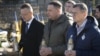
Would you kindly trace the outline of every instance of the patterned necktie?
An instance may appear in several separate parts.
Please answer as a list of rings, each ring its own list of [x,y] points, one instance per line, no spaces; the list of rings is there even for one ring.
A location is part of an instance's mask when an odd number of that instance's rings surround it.
[[[26,23],[25,32],[26,34],[28,30],[28,27],[29,23]]]

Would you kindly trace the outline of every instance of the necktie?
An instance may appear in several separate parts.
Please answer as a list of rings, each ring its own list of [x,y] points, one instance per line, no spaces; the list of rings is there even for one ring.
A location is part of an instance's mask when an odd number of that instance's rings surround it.
[[[26,34],[28,30],[28,24],[30,23],[26,23],[25,32]]]

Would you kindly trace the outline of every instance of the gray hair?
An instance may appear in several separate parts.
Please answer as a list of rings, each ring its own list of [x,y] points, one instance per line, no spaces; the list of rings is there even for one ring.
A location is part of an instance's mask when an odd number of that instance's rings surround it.
[[[88,12],[88,8],[86,4],[84,3],[77,3],[72,7],[74,8],[78,7],[81,11],[84,11]]]

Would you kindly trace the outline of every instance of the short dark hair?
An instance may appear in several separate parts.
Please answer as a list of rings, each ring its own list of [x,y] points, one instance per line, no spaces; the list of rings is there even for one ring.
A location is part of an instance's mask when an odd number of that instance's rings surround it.
[[[86,4],[84,3],[77,3],[72,7],[74,8],[79,7],[80,10],[84,11],[88,11],[88,8]]]
[[[95,7],[100,11],[100,4]]]
[[[27,3],[25,3],[19,8],[22,9],[27,8],[31,9],[32,8],[31,4]]]
[[[76,2],[72,0],[69,0],[65,3],[70,3],[74,5],[76,4]]]
[[[59,1],[53,1],[51,2],[47,5],[52,5],[57,8],[62,8],[62,3]]]

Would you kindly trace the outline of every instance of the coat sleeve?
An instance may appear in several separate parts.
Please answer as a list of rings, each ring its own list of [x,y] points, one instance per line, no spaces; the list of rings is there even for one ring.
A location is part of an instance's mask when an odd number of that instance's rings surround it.
[[[40,47],[41,43],[43,37],[43,33],[44,25],[40,24],[39,28],[38,26],[37,38],[38,38],[37,43]]]
[[[76,50],[76,56],[100,56],[100,33],[98,34],[99,33],[95,34],[95,36],[91,44],[92,44],[93,47],[92,50],[88,51],[82,50],[84,51],[80,50]]]
[[[39,50],[43,36],[43,31],[44,25],[40,24],[38,25],[37,38],[36,37],[37,40],[35,46],[37,47],[33,50],[35,50],[34,54],[37,56],[41,56],[39,54]]]
[[[64,55],[64,51],[66,50],[66,45],[60,45],[62,46],[51,47],[52,49],[52,55]]]
[[[19,52],[23,46],[23,40],[22,38],[18,44],[18,46]]]

